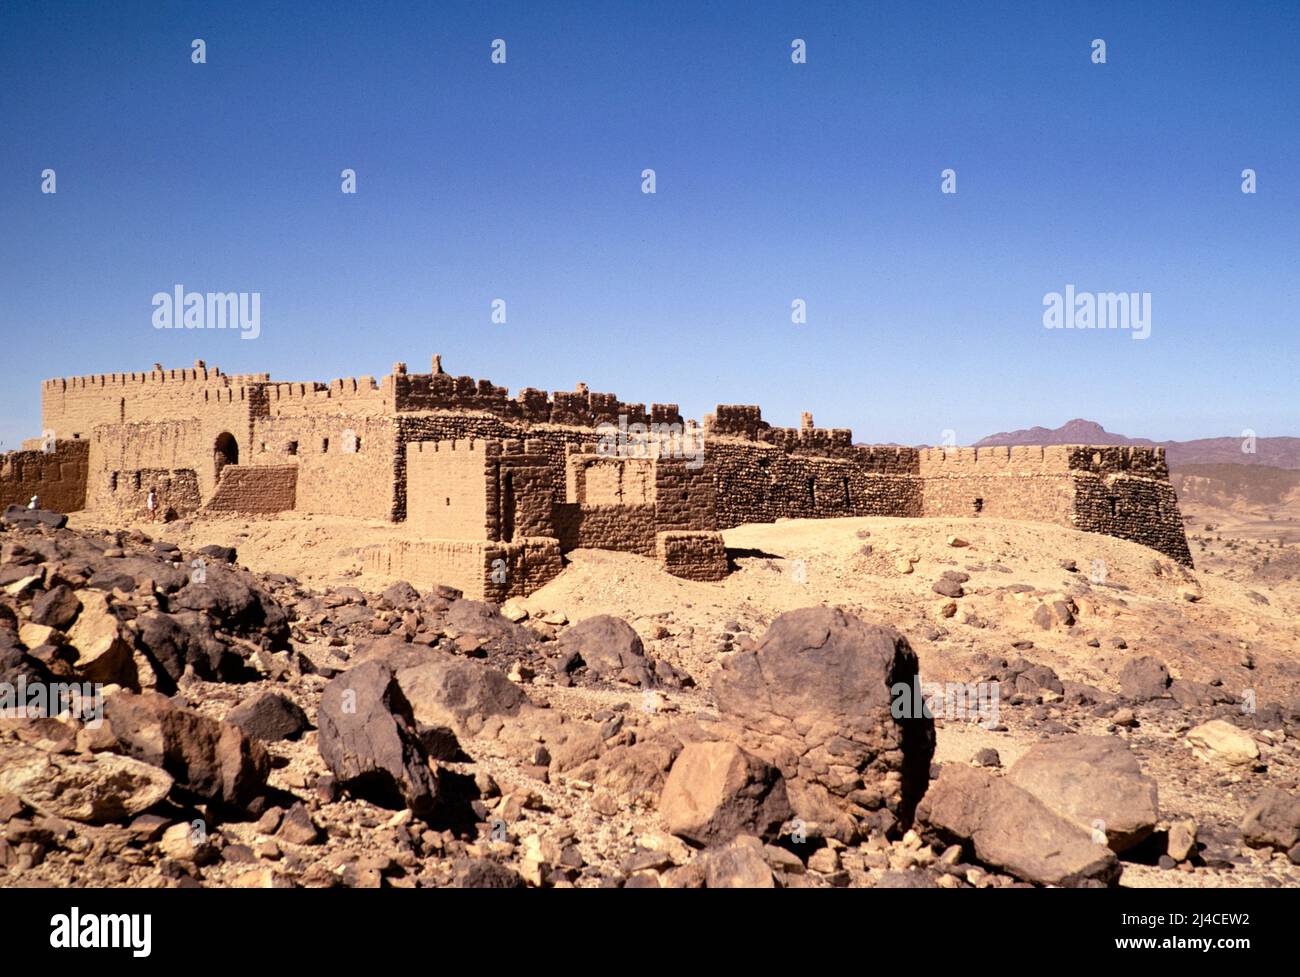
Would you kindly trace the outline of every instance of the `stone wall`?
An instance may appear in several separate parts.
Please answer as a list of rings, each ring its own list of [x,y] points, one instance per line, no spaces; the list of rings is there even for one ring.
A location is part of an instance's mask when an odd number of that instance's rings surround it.
[[[679,577],[701,581],[715,581],[723,579],[728,575],[729,567],[723,537],[719,532],[667,531],[656,535],[656,554],[659,564],[666,572]]]

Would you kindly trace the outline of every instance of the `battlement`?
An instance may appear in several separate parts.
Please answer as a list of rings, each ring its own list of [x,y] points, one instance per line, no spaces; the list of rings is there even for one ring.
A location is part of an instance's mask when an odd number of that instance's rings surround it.
[[[408,459],[418,458],[427,455],[439,455],[454,453],[462,455],[479,454],[486,458],[494,458],[502,455],[503,445],[502,441],[495,439],[481,439],[469,438],[444,440],[407,442],[405,446]]]
[[[919,473],[924,476],[951,476],[976,473],[985,474],[1042,474],[1051,473],[1064,475],[1070,467],[1069,449],[1065,446],[1032,445],[1028,446],[944,447],[919,449]]]
[[[176,383],[217,383],[223,385],[255,384],[270,382],[270,373],[227,375],[216,367],[207,367],[203,360],[198,360],[193,368],[163,369],[159,363],[150,372],[109,373],[46,379],[42,384],[42,389],[62,392],[98,388],[125,388],[153,384]]]
[[[1098,474],[1122,474],[1167,480],[1169,476],[1164,447],[1158,446],[1130,445],[1104,446],[1071,445],[1067,447],[1070,469],[1078,471],[1086,471]]]

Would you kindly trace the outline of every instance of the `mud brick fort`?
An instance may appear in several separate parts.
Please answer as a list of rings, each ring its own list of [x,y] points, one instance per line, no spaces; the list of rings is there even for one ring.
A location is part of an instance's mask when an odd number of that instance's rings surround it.
[[[291,511],[402,523],[410,533],[396,543],[369,549],[369,569],[426,586],[443,582],[495,601],[532,592],[560,573],[564,552],[584,547],[626,551],[656,559],[669,573],[697,580],[719,580],[729,569],[720,529],[780,518],[978,516],[1052,523],[1140,542],[1188,566],[1192,561],[1162,448],[1066,446],[922,449],[854,444],[849,429],[817,429],[807,413],[798,429],[772,427],[757,406],[721,405],[698,426],[681,418],[676,404],[626,404],[612,394],[524,389],[515,397],[489,381],[448,375],[435,355],[430,373],[413,374],[400,362],[380,381],[368,376],[324,382],[274,382],[268,374],[228,375],[199,361],[192,368],[53,379],[42,384],[43,435],[0,458],[0,504],[21,503],[38,494],[44,507],[65,511],[88,509],[132,520],[145,517],[150,492],[164,518],[230,514],[252,517]],[[614,448],[608,434],[617,425],[645,435]]]

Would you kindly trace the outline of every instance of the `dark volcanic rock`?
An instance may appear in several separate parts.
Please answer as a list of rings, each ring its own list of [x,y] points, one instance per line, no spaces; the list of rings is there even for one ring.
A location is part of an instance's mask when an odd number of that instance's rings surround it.
[[[249,735],[261,740],[269,742],[295,738],[311,727],[306,713],[294,702],[276,693],[265,692],[242,703],[226,716],[226,721],[236,725]]]
[[[600,615],[585,620],[568,628],[556,642],[555,655],[565,663],[567,672],[584,664],[592,677],[610,681],[619,681],[644,688],[652,687],[655,683],[653,663],[647,659],[642,641],[635,631],[622,619],[609,615]]]
[[[265,748],[230,723],[220,722],[184,708],[158,693],[131,694],[123,692],[107,698],[104,711],[118,742],[127,755],[163,768],[175,778],[176,786],[201,801],[214,802],[242,811],[264,794],[271,762]]]
[[[76,618],[81,606],[72,588],[61,583],[39,595],[33,600],[31,610],[31,621],[36,624],[48,626],[65,632]]]
[[[1151,700],[1165,695],[1170,683],[1170,679],[1166,666],[1155,658],[1148,656],[1143,656],[1127,662],[1120,672],[1118,678],[1123,694],[1128,698],[1136,702]]]
[[[786,778],[790,803],[797,815],[847,842],[859,834],[861,821],[881,811],[906,824],[926,787],[935,740],[933,718],[906,707],[894,716],[895,687],[909,690],[918,670],[917,657],[903,636],[891,628],[869,625],[837,608],[817,607],[789,612],[778,617],[752,650],[739,652],[725,660],[713,680],[714,695],[723,718],[741,730],[740,742],[748,750],[778,767]],[[903,692],[904,707],[913,702],[910,692]]]
[[[0,516],[0,520],[9,525],[24,528],[33,528],[41,526],[51,529],[61,529],[67,524],[67,515],[43,509],[28,509],[22,506],[14,504],[8,506]]]
[[[379,661],[367,661],[333,678],[324,688],[317,718],[320,752],[330,770],[337,776],[341,785],[355,794],[386,806],[407,805],[417,816],[426,817],[432,812],[438,792],[438,783],[421,742],[410,706],[389,665]]]

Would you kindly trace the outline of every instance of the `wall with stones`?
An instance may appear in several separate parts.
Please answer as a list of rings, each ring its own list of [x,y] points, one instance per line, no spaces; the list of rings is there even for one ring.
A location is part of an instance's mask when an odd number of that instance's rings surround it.
[[[1072,512],[1073,524],[1080,530],[1102,533],[1142,544],[1158,551],[1186,566],[1192,566],[1193,562],[1175,492],[1170,482],[1150,478],[1109,475],[1080,474],[1073,479],[1075,490]]]
[[[859,452],[849,457],[824,457],[792,452],[785,447],[733,438],[710,438],[706,443],[705,468],[712,473],[716,495],[717,527],[724,529],[750,522],[770,522],[780,518],[823,518],[841,516],[921,516],[921,483],[915,473],[915,450],[887,448]]]
[[[667,531],[658,533],[656,539],[656,554],[659,564],[666,572],[679,577],[701,581],[714,581],[723,579],[728,575],[729,567],[723,537],[717,532]]]
[[[580,548],[603,549],[633,553],[651,557],[655,555],[656,511],[654,505],[584,505],[564,503],[554,505],[556,535],[564,551]]]
[[[89,444],[84,440],[54,440],[54,451],[34,450],[13,451],[0,455],[0,508],[12,504],[27,505],[32,495],[38,495],[43,508],[66,513],[84,509],[86,504],[89,464]]]

